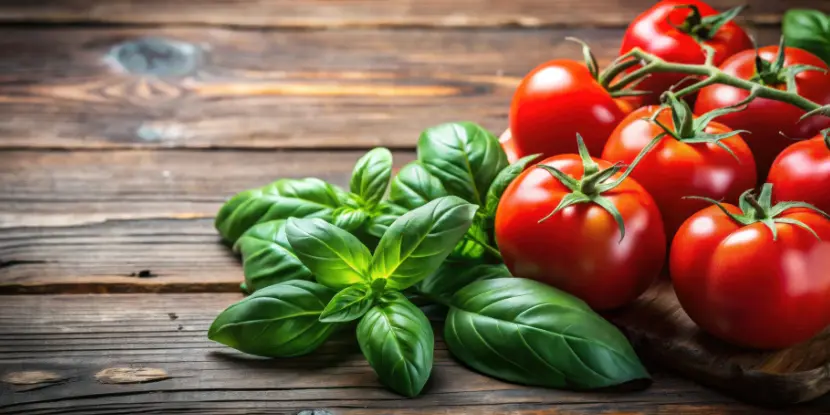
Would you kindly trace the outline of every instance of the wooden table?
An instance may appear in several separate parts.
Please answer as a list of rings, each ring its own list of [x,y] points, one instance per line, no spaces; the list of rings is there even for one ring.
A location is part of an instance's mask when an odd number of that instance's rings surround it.
[[[589,42],[603,64],[613,58],[626,23],[652,2],[645,0],[375,0],[176,1],[172,0],[3,0],[0,5],[0,295],[0,395],[0,414],[82,413],[265,413],[350,414],[619,413],[762,414],[775,412],[746,405],[654,367],[652,388],[632,394],[578,393],[517,386],[476,374],[454,362],[439,339],[434,372],[423,396],[407,401],[383,389],[349,337],[337,338],[311,356],[280,360],[254,359],[207,340],[205,331],[217,312],[242,297],[237,288],[243,274],[237,260],[220,244],[211,219],[224,200],[235,192],[283,177],[316,176],[344,186],[353,163],[368,148],[380,145],[394,148],[397,166],[413,159],[414,143],[421,129],[450,120],[474,120],[497,132],[506,126],[510,96],[521,77],[536,64],[554,57],[578,58],[580,49],[562,38],[575,35]],[[829,7],[826,1],[751,0],[745,21],[762,45],[777,41],[781,12],[787,7]],[[830,397],[782,413],[830,413]],[[741,1],[710,1],[722,9]]]

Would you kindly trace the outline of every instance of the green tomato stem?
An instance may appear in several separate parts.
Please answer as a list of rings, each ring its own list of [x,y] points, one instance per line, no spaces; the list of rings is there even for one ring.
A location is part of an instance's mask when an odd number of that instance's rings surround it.
[[[629,62],[634,61],[644,66],[628,74],[612,85],[607,85],[607,90],[612,94],[621,90],[632,83],[652,73],[669,72],[707,77],[701,81],[680,90],[676,95],[681,96],[695,92],[708,85],[718,83],[731,86],[752,92],[757,97],[766,98],[788,103],[807,111],[824,114],[830,111],[824,111],[822,106],[801,96],[794,92],[781,90],[730,75],[711,64],[686,64],[669,62],[659,57],[644,51],[638,48],[634,48],[619,59],[602,73],[599,78],[610,84],[613,77],[632,66]],[[620,70],[619,66],[626,65],[625,69]]]

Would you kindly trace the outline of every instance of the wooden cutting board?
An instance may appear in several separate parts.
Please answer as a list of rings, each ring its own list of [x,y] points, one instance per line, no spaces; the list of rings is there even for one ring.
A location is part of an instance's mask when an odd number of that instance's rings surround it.
[[[773,351],[755,351],[732,346],[701,331],[683,310],[669,281],[661,280],[632,305],[607,317],[626,334],[638,352],[645,358],[675,370],[700,383],[718,389],[739,399],[758,404],[778,406],[808,401],[830,392],[830,328],[811,340],[788,349]]]

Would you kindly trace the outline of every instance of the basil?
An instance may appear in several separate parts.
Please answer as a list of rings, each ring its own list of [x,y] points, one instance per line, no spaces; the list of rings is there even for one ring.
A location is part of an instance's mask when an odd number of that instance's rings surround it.
[[[301,262],[312,272],[318,282],[332,288],[341,289],[360,282],[367,281],[369,265],[372,259],[371,254],[366,246],[355,236],[320,219],[297,219],[293,218],[288,220],[285,229],[288,242]]]
[[[350,183],[350,188],[351,192],[357,195],[369,206],[375,206],[381,201],[385,193],[391,176],[392,168],[392,154],[387,148],[375,148],[359,159],[354,168]]]
[[[388,279],[387,287],[402,290],[415,284],[433,272],[452,251],[458,241],[467,231],[470,226],[477,207],[455,196],[447,196],[435,200],[398,218],[389,228],[380,241],[372,259],[371,274],[373,279],[382,278]]]
[[[403,167],[398,173],[392,183],[390,190],[390,200],[399,205],[409,209],[414,209],[442,196],[447,196],[448,194],[439,180],[431,174],[418,162],[412,162]]]
[[[259,356],[276,357],[286,357],[303,355],[311,352],[324,342],[337,326],[319,321],[319,315],[334,295],[334,291],[317,283],[301,280],[294,280],[266,287],[226,309],[215,319],[208,332],[208,338],[243,352]]]
[[[337,190],[331,185],[321,180],[314,178],[304,179],[282,179],[261,188],[244,191],[231,198],[220,210],[215,221],[215,227],[226,241],[233,243],[246,231],[255,224],[268,221],[293,217],[314,217],[330,220],[333,212],[342,202]]]
[[[335,295],[325,308],[320,316],[320,321],[329,323],[353,321],[363,316],[374,304],[374,292],[369,284],[363,283],[359,283],[346,288]]]
[[[334,211],[333,216],[333,224],[338,227],[349,232],[353,232],[363,227],[365,223],[369,220],[369,216],[367,212],[360,208],[356,208],[348,206],[344,206]]]
[[[382,297],[380,303],[370,309],[357,326],[357,337],[360,348],[370,365],[374,369],[382,383],[402,395],[412,397],[419,394],[430,375],[433,362],[434,337],[431,326],[424,313],[398,292],[389,292]]]
[[[801,48],[814,54],[820,58],[826,63],[830,64],[830,16],[817,10],[799,9],[791,9],[784,14],[782,25],[782,30],[786,46]]]
[[[415,286],[417,292],[433,300],[443,304],[449,303],[453,295],[459,290],[473,282],[481,280],[500,278],[508,278],[512,276],[504,264],[471,264],[466,260],[448,259],[433,273]]]
[[[291,280],[312,280],[313,276],[310,270],[297,258],[288,242],[285,232],[285,220],[276,220],[258,224],[252,227],[239,238],[233,248],[235,252],[240,253],[242,257],[246,291],[255,291],[271,285]]]
[[[376,207],[367,224],[367,232],[371,235],[377,237],[381,237],[388,229],[395,220],[407,212],[408,212],[408,209],[389,202],[382,202]]]
[[[606,387],[649,377],[627,340],[615,327],[595,313],[581,300],[542,283],[520,278],[504,278],[474,282],[454,295],[445,326],[445,341],[452,354],[467,365],[490,376],[522,384],[571,389],[593,389]]]
[[[475,204],[484,205],[486,192],[493,180],[508,163],[506,155],[495,136],[481,126],[468,122],[443,124],[426,130],[421,134],[417,146],[418,160],[429,173],[438,178],[448,192]]]

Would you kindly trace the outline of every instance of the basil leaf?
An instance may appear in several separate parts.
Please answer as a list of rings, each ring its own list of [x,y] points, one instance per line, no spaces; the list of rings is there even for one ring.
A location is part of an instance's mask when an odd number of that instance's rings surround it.
[[[457,244],[454,248],[450,256],[451,258],[460,259],[468,259],[479,260],[483,258],[485,254],[485,248],[478,241],[489,242],[489,235],[481,225],[481,221],[479,217],[475,217],[470,227],[463,238]]]
[[[338,227],[349,232],[353,232],[361,227],[369,220],[369,216],[366,211],[360,208],[355,208],[348,206],[344,206],[334,211],[333,216],[333,224]]]
[[[367,281],[369,265],[372,259],[371,254],[365,245],[356,237],[348,232],[320,219],[300,219],[292,218],[287,221],[285,229],[288,242],[298,258],[312,273],[320,284],[337,289],[341,289],[360,282]]]
[[[506,156],[497,138],[491,133],[479,125],[468,122],[442,124],[425,130],[421,135],[417,144],[418,160],[428,172],[440,180],[444,187],[450,194],[458,196],[472,203],[484,205],[486,192],[495,177],[508,164]]]
[[[398,292],[389,292],[382,297],[380,303],[369,310],[363,317],[357,327],[357,338],[362,352],[382,383],[396,392],[409,397],[418,395],[429,377],[432,367],[433,359],[434,336],[431,326],[424,313]]]
[[[440,303],[447,304],[456,292],[473,282],[481,280],[500,278],[508,278],[512,277],[505,264],[487,264],[483,263],[471,265],[469,261],[448,259],[434,272],[416,286],[417,292]]]
[[[494,218],[501,197],[508,185],[514,181],[519,174],[523,172],[527,165],[540,155],[536,154],[524,157],[500,171],[490,186],[487,192],[486,201],[484,211],[485,215],[489,217]]]
[[[415,284],[433,272],[446,258],[452,251],[454,247],[470,226],[477,207],[453,195],[434,200],[419,208],[405,214],[396,220],[382,237],[372,259],[370,273],[372,279],[384,278],[388,280],[387,286],[393,289],[402,290]]]
[[[285,220],[275,220],[254,225],[239,238],[233,247],[234,251],[242,255],[246,289],[250,291],[256,291],[268,286],[291,280],[313,280],[313,273],[297,258],[288,242],[284,228]]]
[[[581,389],[601,388],[649,377],[626,338],[612,325],[595,313],[581,300],[542,283],[520,278],[504,278],[473,282],[454,295],[445,326],[445,340],[451,353],[467,365],[487,375],[517,383],[558,388]]]
[[[367,224],[367,232],[371,235],[379,238],[383,236],[394,221],[404,214],[408,212],[408,209],[389,202],[381,202],[372,214]]]
[[[248,354],[271,357],[286,357],[303,355],[311,352],[323,343],[335,329],[336,325],[320,322],[319,315],[336,292],[317,283],[301,280],[294,280],[266,287],[232,305],[218,315],[208,331],[208,338]]]
[[[431,174],[418,162],[411,162],[403,167],[398,173],[392,182],[390,190],[390,200],[399,205],[409,209],[414,209],[424,205],[428,202],[448,194],[439,180]]]
[[[341,200],[335,187],[321,180],[314,178],[304,179],[282,179],[261,188],[244,191],[231,198],[219,211],[215,220],[215,227],[224,239],[233,243],[246,231],[255,224],[268,221],[293,217],[317,217],[330,221],[333,210],[342,204]]]
[[[822,59],[826,63],[830,64],[830,16],[817,10],[799,9],[791,9],[784,14],[782,25],[782,30],[786,46],[801,48],[810,52]]]
[[[342,290],[334,296],[325,308],[320,316],[320,321],[329,323],[340,322],[347,322],[355,320],[363,316],[374,304],[374,294],[370,286],[365,283],[358,283]]]
[[[359,196],[366,203],[370,206],[374,206],[381,201],[385,193],[391,176],[393,159],[390,151],[385,148],[379,147],[371,150],[358,160],[353,171],[350,182],[350,188],[351,192]]]

